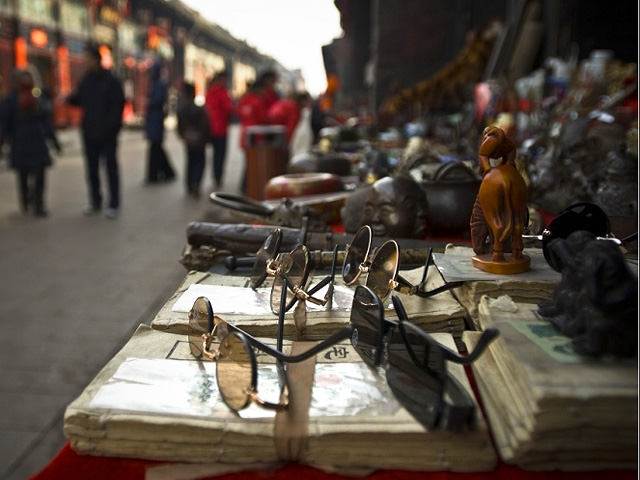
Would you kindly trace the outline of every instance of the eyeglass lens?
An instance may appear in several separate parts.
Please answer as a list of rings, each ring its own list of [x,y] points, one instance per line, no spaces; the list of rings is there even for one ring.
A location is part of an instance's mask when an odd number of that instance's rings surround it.
[[[230,333],[221,342],[219,348],[219,356],[216,366],[216,374],[219,391],[224,402],[234,411],[238,411],[246,407],[251,401],[251,394],[256,388],[256,365],[251,347],[236,333]]]
[[[352,306],[350,321],[353,331],[351,340],[353,346],[364,361],[370,365],[377,365],[381,362],[383,339],[382,304],[372,291],[365,287],[359,286],[355,291]]]
[[[371,238],[370,230],[363,227],[355,234],[347,252],[344,258],[342,273],[344,282],[348,285],[352,284],[357,278],[360,269],[360,265],[366,261],[370,250]]]
[[[250,279],[250,286],[253,288],[258,288],[264,281],[267,275],[266,268],[269,261],[274,258],[278,252],[281,242],[281,231],[277,229],[268,235],[260,250],[258,251]]]
[[[438,375],[444,375],[444,358],[441,350],[435,346],[424,336],[412,331],[408,328],[403,328],[405,344],[415,363],[425,369]],[[403,339],[398,340],[402,342]]]
[[[198,297],[189,313],[188,337],[191,353],[194,357],[198,358],[202,356],[202,344],[203,346],[202,334],[209,333],[212,327],[212,312],[207,299],[203,297]]]
[[[303,288],[308,274],[308,257],[304,246],[298,246],[285,257],[279,267],[281,272],[287,275],[288,279],[293,283],[286,291],[286,308],[289,309],[292,305],[296,298],[293,287]],[[275,275],[270,300],[272,310],[275,314],[279,314],[281,297],[284,286],[284,280],[282,275]]]
[[[399,254],[398,244],[393,241],[388,241],[381,245],[373,258],[372,262],[365,285],[375,292],[383,302],[387,299],[393,287],[392,282],[397,274]]]

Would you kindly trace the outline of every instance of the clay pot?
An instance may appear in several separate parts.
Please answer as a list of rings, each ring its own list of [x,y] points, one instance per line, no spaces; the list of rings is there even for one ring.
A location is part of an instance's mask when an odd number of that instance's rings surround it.
[[[268,199],[305,196],[344,191],[344,185],[341,179],[336,175],[328,173],[298,173],[277,176],[270,179],[265,186],[265,197]]]
[[[461,235],[468,237],[470,233],[470,220],[475,200],[482,180],[478,174],[462,162],[457,161],[443,164],[436,170],[432,179],[423,181],[422,185],[426,191],[429,208],[429,232],[434,235]]]

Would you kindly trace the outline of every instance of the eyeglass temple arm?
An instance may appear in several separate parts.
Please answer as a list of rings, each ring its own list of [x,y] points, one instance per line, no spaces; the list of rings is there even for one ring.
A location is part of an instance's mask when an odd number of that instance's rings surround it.
[[[334,247],[332,264],[330,274],[322,279],[319,283],[307,292],[310,297],[322,289],[325,285],[329,284],[329,287],[322,303],[323,304],[329,303],[329,307],[333,306],[332,305],[333,294],[335,279],[335,275],[337,267],[338,244]],[[309,298],[308,300],[312,301],[314,304],[313,299]]]
[[[241,257],[237,257],[233,255],[229,255],[225,260],[225,266],[228,271],[233,271],[237,268],[246,268],[253,267],[256,261],[256,257],[254,256]]]
[[[484,330],[474,350],[468,356],[462,356],[447,347],[436,342],[443,355],[443,359],[459,364],[468,365],[474,362],[484,351],[489,344],[499,335],[499,330],[492,328]],[[405,326],[407,326],[427,340],[432,341],[428,333],[424,331],[409,321],[406,311],[402,303],[398,297],[394,295],[392,298],[392,302],[401,322],[406,322]]]
[[[278,318],[278,323],[276,335],[276,346],[278,351],[282,351],[283,347],[284,325],[285,313],[287,300],[286,298],[286,294],[288,286],[288,278],[283,278],[284,285],[282,289],[279,309]]]
[[[345,327],[331,336],[303,353],[296,355],[287,355],[278,350],[274,349],[252,336],[248,334],[232,324],[228,324],[229,329],[243,334],[247,339],[251,346],[273,357],[277,360],[287,363],[297,363],[308,359],[326,349],[350,337],[352,333],[352,326]]]
[[[274,403],[265,401],[259,397],[256,391],[251,388],[247,393],[250,397],[252,401],[263,408],[273,410],[279,411],[284,410],[288,407],[288,392],[286,395],[284,400],[280,403]]]
[[[426,285],[428,270],[429,265],[434,264],[432,248],[429,248],[427,258],[424,267],[421,281],[418,285],[414,285],[400,275],[395,276],[398,284],[397,291],[407,294],[414,294],[424,298],[427,298],[448,290],[461,286],[465,282],[459,281],[447,283],[439,269],[436,269],[445,283],[445,284],[430,291],[424,291],[422,290]]]

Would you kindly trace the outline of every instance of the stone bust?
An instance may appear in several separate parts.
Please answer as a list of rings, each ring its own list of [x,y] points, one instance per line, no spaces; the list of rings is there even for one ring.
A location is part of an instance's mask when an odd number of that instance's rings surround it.
[[[364,212],[363,223],[371,226],[373,234],[377,236],[405,238],[423,238],[427,229],[428,206],[426,193],[421,186],[409,177],[402,176],[385,177],[373,183],[366,196]]]

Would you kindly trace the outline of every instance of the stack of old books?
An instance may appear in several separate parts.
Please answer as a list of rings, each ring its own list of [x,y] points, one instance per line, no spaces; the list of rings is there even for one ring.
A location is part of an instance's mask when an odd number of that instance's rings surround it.
[[[579,356],[572,349],[570,339],[557,332],[552,325],[535,315],[536,305],[517,303],[505,296],[495,299],[484,296],[479,304],[479,321],[482,328],[496,327],[501,335],[472,366],[500,456],[507,462],[533,469],[561,469],[572,470],[614,468],[636,468],[638,447],[638,381],[637,358],[630,360],[607,358],[596,359]],[[468,331],[464,337],[471,349],[478,333]]]
[[[541,249],[528,248],[523,252],[531,258],[531,266],[529,271],[514,275],[501,275],[484,272],[472,266],[471,258],[475,255],[470,247],[448,245],[445,250],[445,254],[435,254],[434,258],[439,269],[447,281],[464,281],[463,285],[453,290],[454,295],[466,309],[469,317],[476,329],[481,329],[478,319],[478,306],[481,298],[485,295],[495,298],[507,294],[516,302],[531,303],[539,303],[552,298],[556,286],[562,276],[550,267],[545,260]]]
[[[153,328],[172,333],[187,333],[188,318],[187,314],[197,296],[205,296],[209,298],[217,315],[241,327],[251,334],[257,336],[274,336],[277,319],[269,308],[269,278],[264,286],[255,290],[248,287],[248,277],[243,277],[197,272],[190,272],[173,296],[167,301],[151,324]],[[332,309],[301,303],[285,315],[285,338],[316,340],[324,339],[348,324],[354,288],[345,286],[340,276],[336,276]],[[465,326],[465,310],[448,290],[430,298],[421,298],[417,296],[402,295],[403,304],[411,321],[428,332],[443,332],[452,334],[459,348],[463,345],[461,339]],[[432,289],[444,283],[433,265],[427,274],[427,290]],[[420,283],[423,268],[401,271],[403,277],[413,283]],[[385,307],[390,318],[396,318],[390,298]],[[321,290],[316,296],[322,299],[325,291]]]
[[[190,354],[187,336],[163,332],[142,325],[119,353],[115,356],[67,409],[64,421],[64,431],[75,451],[84,454],[131,457],[190,462],[216,462],[267,467],[292,458],[283,458],[281,449],[276,446],[283,438],[274,426],[280,414],[253,405],[235,415],[222,403],[217,389],[215,363],[195,360]],[[478,471],[494,469],[496,456],[490,441],[486,425],[476,408],[476,428],[464,433],[452,433],[427,429],[415,420],[395,399],[383,374],[366,366],[348,343],[318,354],[312,374],[312,389],[308,412],[308,421],[301,436],[284,440],[294,443],[300,451],[294,456],[297,461],[339,472],[378,469]],[[262,398],[273,401],[279,391],[275,367],[266,356],[260,354],[257,391]],[[470,391],[470,386],[461,366],[453,364],[449,371]],[[449,334],[436,334],[437,340],[452,348],[456,348]],[[296,342],[286,342],[285,351],[296,346]]]

